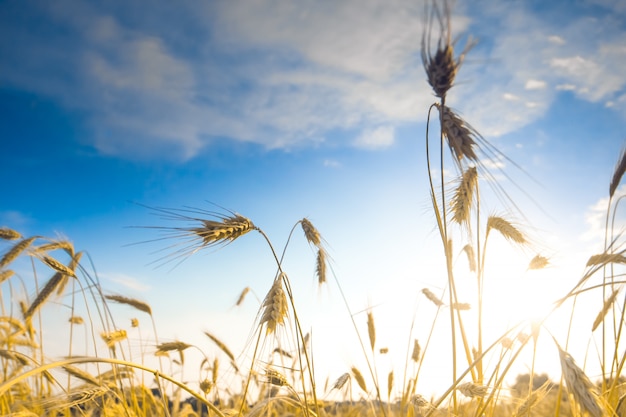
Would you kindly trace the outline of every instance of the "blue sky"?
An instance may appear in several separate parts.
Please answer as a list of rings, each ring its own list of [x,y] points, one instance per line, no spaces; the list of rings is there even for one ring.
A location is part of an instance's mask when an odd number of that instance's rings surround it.
[[[78,250],[88,250],[106,289],[143,299],[152,305],[161,337],[207,344],[201,330],[211,330],[241,351],[259,303],[233,310],[238,293],[249,285],[261,299],[270,287],[274,265],[260,236],[247,236],[218,252],[200,253],[173,270],[153,266],[159,244],[129,245],[156,237],[153,231],[129,227],[166,224],[133,201],[150,206],[211,208],[209,201],[247,216],[281,249],[294,222],[308,216],[328,242],[335,269],[355,312],[375,305],[387,343],[405,346],[409,323],[392,318],[429,308],[417,294],[422,287],[445,288],[434,217],[429,207],[424,148],[427,108],[434,100],[420,61],[423,4],[410,1],[274,2],[151,2],[149,6],[115,1],[86,3],[71,1],[0,2],[0,173],[4,179],[0,223],[28,234],[69,236]],[[526,216],[537,247],[521,254],[526,261],[538,251],[552,257],[552,265],[541,282],[549,295],[561,295],[580,277],[587,257],[600,250],[602,239],[599,217],[614,167],[626,137],[626,5],[618,0],[560,1],[484,1],[456,3],[452,23],[459,51],[470,35],[479,41],[464,62],[448,102],[488,140],[520,165],[532,178],[505,161],[496,161],[532,199],[498,176]],[[316,289],[313,253],[300,235],[288,252],[288,271],[300,291],[303,311],[322,341],[346,334],[349,323],[336,288]],[[338,352],[325,368],[333,379],[359,360],[349,350]],[[498,200],[486,197],[484,209],[491,213],[507,213]],[[52,308],[51,314],[66,315],[66,310]],[[342,345],[355,346],[352,338]]]

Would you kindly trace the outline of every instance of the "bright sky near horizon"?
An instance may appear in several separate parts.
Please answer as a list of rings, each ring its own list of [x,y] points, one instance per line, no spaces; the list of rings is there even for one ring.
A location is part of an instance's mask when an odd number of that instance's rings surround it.
[[[233,308],[238,295],[247,285],[261,301],[271,285],[276,266],[261,236],[247,235],[219,251],[200,252],[173,269],[150,264],[167,252],[154,252],[170,243],[131,244],[159,237],[156,231],[131,226],[176,226],[133,202],[150,206],[215,210],[211,202],[252,219],[281,252],[290,230],[299,219],[308,217],[327,241],[334,268],[353,313],[372,308],[377,321],[379,347],[392,346],[389,356],[378,360],[382,370],[402,365],[413,338],[425,339],[435,310],[419,292],[425,286],[441,294],[446,287],[441,247],[429,199],[425,153],[425,130],[428,107],[435,101],[419,58],[424,9],[422,1],[223,1],[83,2],[73,1],[0,1],[0,174],[3,179],[0,223],[26,235],[67,236],[78,250],[88,251],[105,290],[144,300],[152,305],[160,339],[192,342],[209,351],[213,348],[201,331],[211,331],[240,353],[252,327],[259,301],[249,297],[241,308]],[[508,252],[508,244],[499,241],[485,288],[495,301],[489,310],[514,312],[490,323],[494,338],[507,322],[524,316],[517,309],[532,309],[564,295],[582,275],[587,258],[603,248],[603,219],[611,176],[626,137],[626,3],[620,0],[482,1],[455,3],[452,24],[459,52],[470,36],[478,41],[461,68],[447,103],[524,171],[503,160],[496,163],[524,190],[497,174],[526,217],[508,212],[496,198],[485,198],[484,211],[513,217],[537,242],[532,250]],[[335,283],[317,289],[314,254],[298,229],[287,251],[285,264],[306,326],[313,330],[319,378],[335,378],[363,360]],[[442,364],[422,376],[424,393],[450,382]],[[580,319],[578,361],[583,362],[593,316]],[[526,271],[527,261],[538,252],[551,258],[551,266],[542,272]],[[446,343],[448,327],[443,313],[432,343]],[[50,320],[67,321],[67,308],[47,305]],[[554,365],[557,351],[547,351],[539,369]],[[354,318],[365,330],[365,313]],[[410,334],[411,319],[417,314],[414,335]],[[590,311],[601,308],[599,295]],[[439,348],[430,346],[434,362]],[[129,309],[116,309],[123,318]]]

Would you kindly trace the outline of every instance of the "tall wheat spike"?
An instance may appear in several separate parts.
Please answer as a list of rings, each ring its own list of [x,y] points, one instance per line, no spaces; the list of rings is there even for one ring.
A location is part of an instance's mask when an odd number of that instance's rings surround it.
[[[376,340],[376,330],[375,326],[373,313],[370,311],[368,311],[367,316],[367,321],[368,335],[372,351],[374,351]]]
[[[447,1],[444,1],[444,11],[439,10],[437,3],[433,2],[430,14],[422,36],[421,49],[421,56],[423,65],[429,82],[436,96],[443,99],[446,95],[448,91],[453,85],[457,72],[461,65],[467,52],[473,47],[473,43],[469,42],[458,57],[454,58],[454,45],[451,38],[451,33],[450,22],[451,12]],[[434,55],[431,49],[432,43],[431,39],[433,28],[433,20],[436,18],[439,24],[439,36],[436,43],[437,46]]]
[[[14,271],[12,270],[8,270],[8,269],[6,270],[0,270],[0,284],[14,275]]]
[[[277,326],[283,324],[288,311],[288,304],[286,296],[282,286],[283,282],[283,273],[275,279],[273,284],[265,298],[262,305],[263,312],[260,321],[260,325],[266,324],[266,333],[270,334],[275,332]]]
[[[458,186],[455,190],[451,201],[453,220],[460,225],[468,225],[469,223],[474,193],[477,186],[478,180],[477,171],[475,167],[470,167],[464,171]]]
[[[592,326],[592,332],[595,331],[602,322],[604,318],[614,303],[617,296],[619,292],[619,289],[615,289],[609,297],[605,301],[601,310],[596,317]]]
[[[450,151],[455,158],[456,162],[460,162],[465,158],[471,161],[478,162],[478,157],[474,149],[477,145],[477,142],[480,138],[480,134],[468,123],[447,106],[436,105],[440,112],[442,121],[442,132],[447,141]]]
[[[616,166],[614,170],[614,173],[610,183],[609,191],[611,199],[620,183],[623,176],[626,171],[626,148],[622,149],[620,157]]]

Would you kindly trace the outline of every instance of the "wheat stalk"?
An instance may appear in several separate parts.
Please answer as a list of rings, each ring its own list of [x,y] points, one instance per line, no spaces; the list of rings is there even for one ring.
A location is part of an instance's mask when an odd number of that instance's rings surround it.
[[[282,286],[284,273],[282,273],[275,279],[273,284],[265,298],[262,305],[263,312],[260,321],[260,325],[266,324],[266,333],[269,334],[275,332],[277,325],[283,324],[288,312],[288,305],[286,296]]]
[[[147,313],[148,315],[152,315],[152,311],[150,305],[144,302],[140,301],[136,299],[129,298],[121,295],[107,295],[104,297],[108,300],[123,304],[129,305],[140,311]]]

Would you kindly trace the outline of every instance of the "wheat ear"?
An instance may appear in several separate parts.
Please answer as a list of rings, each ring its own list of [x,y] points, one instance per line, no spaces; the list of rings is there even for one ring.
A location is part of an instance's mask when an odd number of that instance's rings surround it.
[[[605,301],[601,310],[596,317],[592,326],[592,332],[596,330],[597,328],[602,322],[604,318],[614,303],[617,296],[619,292],[619,289],[615,289],[612,293]]]
[[[7,251],[0,260],[0,268],[4,268],[7,265],[13,261],[25,250],[31,245],[34,240],[38,238],[37,236],[23,239],[16,244]]]
[[[349,373],[345,373],[338,377],[337,379],[334,383],[331,389],[331,390],[336,389],[338,390],[342,388],[350,378],[350,374]]]
[[[611,199],[612,198],[623,176],[626,171],[626,148],[623,148],[620,157],[616,166],[614,172],[609,189]]]
[[[440,307],[444,305],[443,301],[436,297],[434,293],[427,288],[422,288],[422,292],[426,297],[429,300],[438,307]]]
[[[24,315],[25,320],[28,320],[34,313],[47,299],[62,281],[65,275],[57,271],[48,281],[37,295],[33,303],[29,306]]]
[[[13,240],[18,239],[22,236],[21,235],[20,233],[12,229],[5,227],[1,227],[0,230],[0,239],[9,240]]]
[[[533,257],[529,263],[528,269],[531,270],[536,270],[545,268],[549,263],[549,259],[539,254],[537,254],[537,255]]]
[[[228,347],[219,339],[210,333],[205,331],[204,334],[215,343],[222,352],[224,352],[233,363],[235,362],[235,357]]]
[[[376,340],[376,330],[375,326],[373,313],[370,311],[368,311],[367,316],[367,323],[368,335],[372,351],[374,351],[375,344]]]
[[[489,216],[487,223],[487,233],[492,230],[496,230],[506,239],[518,244],[523,245],[527,243],[527,240],[523,233],[516,228],[512,223],[505,219],[501,217],[497,216]]]
[[[474,193],[478,183],[477,171],[475,167],[470,167],[464,171],[458,186],[455,190],[452,199],[451,204],[453,216],[453,220],[460,225],[469,225],[471,209]]]
[[[359,369],[353,366],[351,369],[353,375],[358,385],[363,391],[363,392],[367,393],[367,388],[364,377],[363,376]]]
[[[603,417],[603,411],[598,403],[597,394],[595,387],[581,368],[579,368],[570,354],[566,352],[557,344],[563,376],[568,390],[576,402],[583,410],[587,412],[593,417]]]
[[[479,397],[481,398],[488,394],[488,387],[471,382],[467,382],[459,385],[455,388],[465,396],[470,398]]]
[[[116,302],[122,304],[129,305],[140,311],[147,313],[148,315],[152,315],[152,311],[150,305],[144,302],[140,301],[136,299],[129,298],[121,295],[107,295],[104,297],[108,300]]]
[[[265,298],[262,305],[263,312],[260,321],[260,325],[266,324],[266,333],[270,334],[276,331],[276,326],[283,324],[288,311],[288,305],[286,296],[282,286],[284,272],[275,279],[273,284]]]

